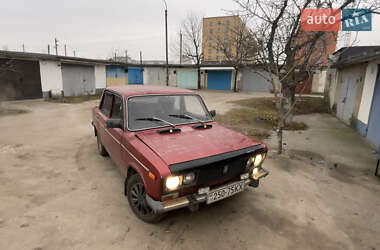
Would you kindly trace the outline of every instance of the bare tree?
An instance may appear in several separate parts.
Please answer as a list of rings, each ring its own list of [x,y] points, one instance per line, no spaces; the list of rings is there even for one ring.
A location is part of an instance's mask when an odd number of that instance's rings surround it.
[[[319,31],[304,33],[301,27],[301,10],[305,8],[343,8],[354,2],[354,0],[274,0],[270,1],[264,0],[234,0],[241,9],[241,13],[253,19],[253,24],[252,29],[258,48],[256,56],[257,62],[263,65],[265,69],[272,74],[271,84],[273,89],[277,89],[276,85],[280,86],[281,92],[275,91],[275,96],[277,100],[278,122],[277,128],[278,142],[278,153],[282,153],[282,132],[286,122],[291,122],[292,113],[295,103],[295,89],[298,82],[306,73],[310,75],[313,69],[318,66],[320,59],[315,54],[315,49],[317,45],[323,41],[326,37],[327,32]],[[367,1],[358,3],[359,7],[364,8],[378,9],[379,3],[375,0],[373,2]]]
[[[241,19],[231,27],[225,27],[226,31],[224,37],[217,36],[216,42],[215,49],[222,52],[224,57],[222,62],[232,65],[235,71],[234,84],[234,92],[237,92],[237,77],[240,69],[245,65],[254,63],[257,48],[256,43],[252,31],[247,28],[247,17],[243,17],[245,18]]]
[[[190,12],[183,21],[181,25],[181,32],[183,37],[182,44],[182,58],[190,60],[197,66],[198,76],[198,89],[202,88],[200,87],[200,65],[202,61],[203,57],[202,48],[201,49],[202,43],[202,17],[193,12]],[[175,46],[175,50],[179,51],[179,46]]]

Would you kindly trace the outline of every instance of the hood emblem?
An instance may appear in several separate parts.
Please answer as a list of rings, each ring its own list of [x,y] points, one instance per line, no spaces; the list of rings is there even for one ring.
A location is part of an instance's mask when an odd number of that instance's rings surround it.
[[[223,173],[222,171],[223,175],[227,174],[229,167],[230,166],[226,165],[223,167]]]

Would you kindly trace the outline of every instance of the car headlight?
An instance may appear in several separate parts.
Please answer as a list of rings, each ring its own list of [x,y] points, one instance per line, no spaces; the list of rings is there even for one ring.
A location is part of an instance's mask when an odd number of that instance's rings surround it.
[[[263,154],[258,154],[251,157],[248,161],[246,166],[248,167],[252,165],[255,167],[257,167],[261,165],[265,159],[266,155],[266,153],[261,153]]]
[[[195,174],[192,172],[188,173],[183,176],[183,183],[187,185],[188,184],[192,184],[190,183],[194,182],[195,178]]]
[[[172,191],[178,189],[178,188],[181,184],[182,178],[182,176],[170,176],[166,178],[165,182],[165,186],[168,191]]]

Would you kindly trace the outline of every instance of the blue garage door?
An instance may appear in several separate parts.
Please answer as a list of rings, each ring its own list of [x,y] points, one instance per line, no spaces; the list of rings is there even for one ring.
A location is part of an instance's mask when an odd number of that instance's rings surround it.
[[[128,68],[128,84],[143,84],[143,72],[141,68]]]
[[[379,152],[380,152],[380,76],[380,66],[379,64],[378,69],[377,80],[376,80],[372,103],[369,120],[368,126],[367,139],[376,146]]]
[[[231,90],[231,79],[232,71],[208,71],[207,76],[207,87],[208,89],[223,90]]]

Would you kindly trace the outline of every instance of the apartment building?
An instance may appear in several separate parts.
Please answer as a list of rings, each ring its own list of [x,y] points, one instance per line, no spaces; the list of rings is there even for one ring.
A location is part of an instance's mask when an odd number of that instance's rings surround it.
[[[233,42],[235,31],[244,24],[239,16],[221,16],[219,17],[211,17],[203,18],[202,43],[203,58],[204,62],[221,62],[226,61],[227,58],[222,49],[220,49],[220,44],[223,43],[224,47],[229,47],[231,50],[230,54],[234,54],[235,50],[234,46],[230,46]]]

